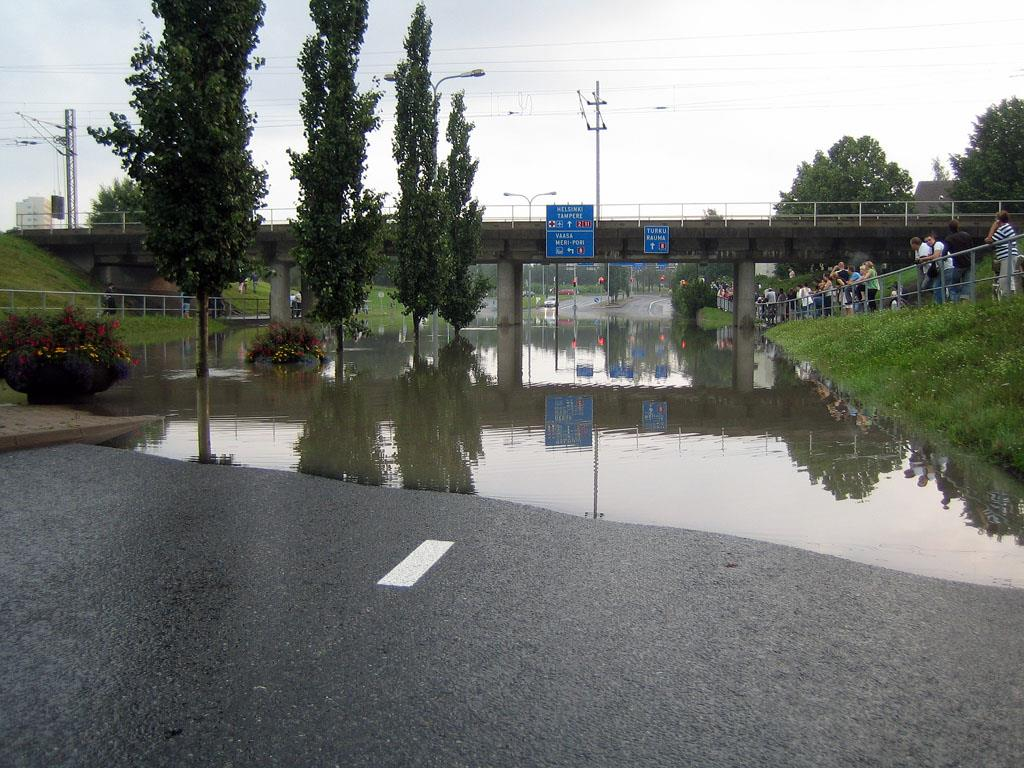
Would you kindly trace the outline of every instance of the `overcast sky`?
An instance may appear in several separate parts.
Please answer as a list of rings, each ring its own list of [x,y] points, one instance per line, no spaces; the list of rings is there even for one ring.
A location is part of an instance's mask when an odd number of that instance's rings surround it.
[[[512,201],[502,193],[559,192],[536,202],[593,203],[595,196],[595,132],[587,130],[577,92],[590,99],[599,80],[606,131],[601,132],[601,201],[607,217],[640,203],[681,203],[721,209],[727,203],[774,201],[791,185],[798,164],[846,135],[877,137],[888,157],[909,171],[915,182],[932,178],[932,159],[965,150],[977,116],[999,100],[1020,94],[1024,81],[1024,12],[1007,3],[978,6],[941,0],[862,0],[856,3],[801,0],[696,2],[689,0],[521,0],[515,3],[431,0],[426,9],[433,22],[433,80],[473,68],[486,69],[486,77],[444,82],[442,92],[465,88],[469,115],[476,125],[470,144],[480,162],[475,195],[497,215]],[[16,200],[64,192],[63,160],[47,144],[22,144],[58,128],[33,126],[17,113],[62,125],[65,107],[77,110],[79,209],[86,212],[99,187],[122,174],[118,159],[86,135],[85,126],[109,125],[109,113],[127,111],[129,92],[124,80],[142,25],[157,35],[161,29],[145,0],[43,0],[6,12],[0,39],[0,231],[13,227]],[[269,0],[257,51],[269,64],[254,74],[248,104],[259,117],[252,152],[269,173],[268,205],[284,218],[297,200],[285,150],[304,146],[298,108],[302,85],[294,60],[311,27],[307,5],[296,0]],[[401,57],[414,0],[373,0],[361,63],[363,83],[390,72]],[[375,134],[368,163],[368,186],[393,195],[398,190],[390,147],[395,103],[392,85],[382,81],[382,128]]]

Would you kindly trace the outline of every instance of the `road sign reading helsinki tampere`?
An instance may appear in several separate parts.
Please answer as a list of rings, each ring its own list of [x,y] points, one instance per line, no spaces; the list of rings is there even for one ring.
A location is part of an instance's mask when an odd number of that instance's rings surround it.
[[[594,258],[594,205],[547,205],[546,210],[546,257],[551,258],[566,258],[585,259]]]
[[[644,229],[644,254],[667,254],[670,249],[670,230],[668,226],[646,226]]]

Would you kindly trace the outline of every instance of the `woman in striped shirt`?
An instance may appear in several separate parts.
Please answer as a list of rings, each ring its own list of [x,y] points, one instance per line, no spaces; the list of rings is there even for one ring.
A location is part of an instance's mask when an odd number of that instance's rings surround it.
[[[1018,247],[1016,239],[1017,233],[1009,219],[1009,213],[1005,210],[1000,210],[985,239],[986,243],[995,243],[995,257],[1001,264],[999,282],[1001,296],[1008,297],[1011,292],[1011,277],[1019,293],[1021,289],[1020,277],[1017,273]]]

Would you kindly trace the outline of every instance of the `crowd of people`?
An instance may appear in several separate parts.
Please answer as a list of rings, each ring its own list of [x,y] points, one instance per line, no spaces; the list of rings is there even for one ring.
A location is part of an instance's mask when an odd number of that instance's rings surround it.
[[[930,297],[934,303],[954,302],[969,298],[975,275],[974,248],[981,244],[955,220],[951,220],[941,238],[934,230],[912,239],[910,245],[917,268],[916,280],[901,280],[899,291],[895,285],[883,297],[881,281],[874,263],[868,259],[856,264],[841,261],[821,272],[821,277],[787,290],[759,286],[755,299],[758,319],[767,324],[798,318],[877,311],[884,308],[897,308]],[[984,239],[985,243],[994,244],[994,270],[1003,277],[992,286],[997,296],[1022,291],[1020,276],[1024,271],[1017,242],[1017,234],[1006,210],[999,212]],[[720,306],[724,292],[719,290]]]

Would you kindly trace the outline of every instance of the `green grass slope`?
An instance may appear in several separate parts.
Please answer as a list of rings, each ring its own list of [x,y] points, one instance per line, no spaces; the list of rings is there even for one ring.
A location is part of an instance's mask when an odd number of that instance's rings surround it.
[[[782,346],[790,356],[808,361],[850,393],[866,402],[885,409],[992,462],[1024,476],[1024,298],[994,303],[943,305],[823,319],[787,322],[769,331],[767,336]]]
[[[14,235],[0,233],[0,290],[5,289],[68,291],[96,291],[100,288],[91,281],[89,277],[67,263],[32,244]]]

